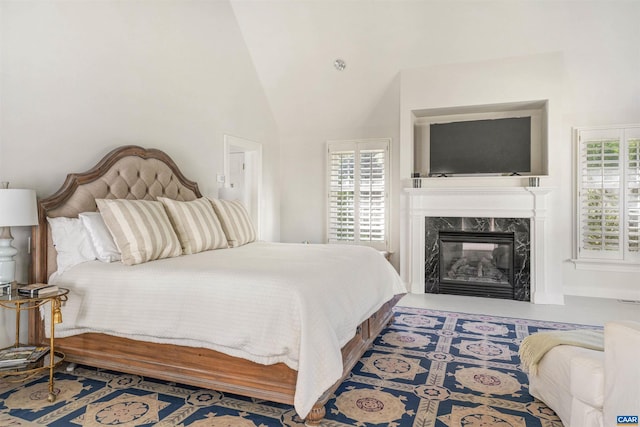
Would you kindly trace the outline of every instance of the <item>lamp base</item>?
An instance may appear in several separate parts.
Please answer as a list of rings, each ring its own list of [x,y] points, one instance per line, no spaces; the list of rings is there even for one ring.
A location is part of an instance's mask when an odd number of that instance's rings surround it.
[[[11,244],[13,238],[0,238],[0,285],[11,284],[15,278],[15,262],[13,258],[18,252]]]

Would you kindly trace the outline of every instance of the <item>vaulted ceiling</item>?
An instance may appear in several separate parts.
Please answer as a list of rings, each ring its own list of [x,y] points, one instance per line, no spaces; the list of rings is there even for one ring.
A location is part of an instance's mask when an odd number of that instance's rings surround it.
[[[330,126],[337,129],[358,127],[363,123],[402,70],[439,64],[477,61],[566,50],[580,45],[580,31],[608,31],[606,19],[599,28],[588,28],[604,10],[615,15],[615,2],[557,1],[483,1],[335,0],[290,0],[272,1],[230,0],[236,17],[281,132],[293,134]],[[337,58],[345,59],[347,66],[344,71],[337,71],[333,65]],[[577,31],[574,24],[587,21],[587,27]]]

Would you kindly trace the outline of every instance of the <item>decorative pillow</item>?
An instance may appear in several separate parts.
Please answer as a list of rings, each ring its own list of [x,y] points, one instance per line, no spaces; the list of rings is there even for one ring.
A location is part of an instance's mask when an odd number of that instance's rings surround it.
[[[182,251],[180,244],[162,204],[156,201],[142,200],[107,199],[97,199],[96,202],[106,225],[110,232],[121,254],[122,262],[126,265],[134,265],[158,259],[172,257],[181,255]]]
[[[78,264],[96,259],[88,234],[80,220],[76,218],[58,217],[54,218],[47,218],[51,230],[52,238],[57,254],[57,272],[61,273]]]
[[[205,198],[201,198],[193,201],[176,201],[168,198],[158,197],[158,199],[165,207],[180,241],[184,254],[192,254],[211,249],[227,248],[228,246],[225,234],[209,200]]]
[[[99,212],[85,212],[79,214],[79,219],[84,226],[92,243],[93,249],[97,259],[103,262],[113,262],[121,260],[121,255],[106,225],[102,216]]]
[[[238,247],[256,240],[256,232],[250,217],[242,202],[238,200],[230,201],[231,200],[210,199],[219,218],[226,236],[228,243],[230,247]]]

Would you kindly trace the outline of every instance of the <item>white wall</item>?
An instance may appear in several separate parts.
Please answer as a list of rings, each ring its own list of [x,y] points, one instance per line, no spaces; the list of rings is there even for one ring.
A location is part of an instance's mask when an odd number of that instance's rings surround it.
[[[567,159],[571,166],[571,158],[566,152],[561,129],[564,93],[564,63],[562,55],[557,53],[468,63],[443,65],[404,71],[401,77],[401,117],[400,176],[406,181],[413,170],[414,124],[412,111],[425,109],[504,104],[525,101],[548,100],[548,124],[549,156],[553,159]],[[562,276],[562,248],[571,241],[565,238],[560,207],[565,204],[560,162],[554,161],[550,165],[549,176],[541,178],[541,185],[555,189],[550,193],[547,227],[550,236],[564,235],[560,240],[552,236],[553,244],[545,244],[545,260],[549,261],[545,267],[544,292],[539,288],[537,293],[554,296],[545,299],[562,302],[563,287]],[[425,186],[436,187],[521,186],[527,179],[507,177],[485,177],[457,178],[433,178],[426,180]],[[402,266],[402,277],[411,277],[408,264],[409,246],[404,244],[401,248]],[[525,208],[513,205],[513,209]]]
[[[135,144],[164,150],[173,158],[188,178],[197,181],[204,195],[217,195],[216,173],[223,173],[223,134],[231,134],[262,143],[264,160],[263,175],[263,236],[268,240],[278,240],[280,232],[279,145],[277,127],[231,8],[227,1],[187,1],[115,1],[89,2],[48,1],[0,2],[1,23],[0,130],[0,178],[11,182],[12,187],[34,188],[40,197],[48,196],[62,185],[67,173],[86,171],[112,149],[125,144]],[[13,330],[10,317],[1,317],[0,348]],[[25,248],[28,230],[15,229],[16,247]],[[26,265],[22,260],[17,276],[26,281]],[[20,260],[29,259],[21,252]]]
[[[638,123],[640,119],[640,84],[635,76],[640,72],[640,57],[629,54],[634,51],[624,44],[614,43],[613,37],[608,44],[601,40],[585,39],[585,44],[592,42],[592,49],[585,58],[572,51],[431,67],[407,71],[402,74],[401,135],[401,178],[408,178],[412,160],[409,156],[412,149],[410,110],[416,109],[545,99],[549,99],[549,178],[542,178],[542,185],[553,187],[550,226],[554,244],[551,248],[554,265],[550,267],[554,281],[552,289],[559,288],[566,294],[615,298],[640,299],[640,283],[636,272],[588,271],[576,270],[570,260],[573,256],[574,239],[573,158],[571,131],[572,126],[626,123]],[[611,67],[605,70],[600,62],[595,60],[599,53],[608,58]],[[615,39],[627,40],[622,29]],[[631,30],[626,37],[637,37],[636,30]],[[456,184],[465,185],[458,180]]]
[[[559,286],[568,294],[633,298],[640,299],[640,283],[636,274],[595,271],[577,271],[567,260],[572,257],[573,203],[573,184],[571,127],[640,122],[640,25],[640,3],[623,1],[486,2],[397,2],[393,14],[385,10],[389,23],[369,13],[364,19],[378,19],[365,27],[382,29],[392,43],[380,42],[381,50],[364,43],[350,53],[373,70],[388,70],[392,63],[402,75],[402,91],[399,97],[388,93],[377,105],[381,113],[375,120],[388,125],[391,133],[400,113],[399,129],[408,127],[407,107],[434,108],[505,102],[515,102],[550,98],[550,176],[542,184],[554,186],[551,229],[554,234],[554,273]],[[282,238],[288,241],[314,240],[321,241],[324,237],[325,184],[323,142],[329,139],[394,136],[370,132],[375,121],[352,120],[352,126],[345,125],[348,114],[340,114],[342,126],[337,130],[329,118],[339,109],[325,115],[295,113],[288,103],[287,120],[307,123],[308,133],[300,130],[290,136],[283,127],[283,161]],[[296,85],[315,85],[312,72],[292,76]],[[393,167],[397,175],[400,169],[410,170],[408,159],[394,155]],[[355,105],[335,94],[323,103],[325,109],[333,105]],[[341,37],[358,26],[353,24],[335,33]],[[347,8],[342,19],[360,22]],[[391,213],[397,218],[401,210],[395,198]],[[346,94],[360,86],[352,82],[352,87],[340,89]],[[313,103],[314,98],[301,100],[298,105]],[[396,223],[391,229],[398,239],[399,228]],[[320,69],[321,62],[312,62],[310,66]],[[361,117],[359,110],[353,112],[353,117]],[[397,39],[396,34],[406,35],[405,39]],[[370,75],[362,72],[364,82]],[[400,142],[394,137],[394,149]],[[373,33],[372,40],[381,33]]]
[[[0,1],[0,180],[9,180],[13,186],[35,188],[42,198],[59,188],[67,172],[86,170],[114,147],[132,143],[166,150],[191,179],[198,181],[204,194],[216,194],[215,174],[222,171],[222,142],[224,133],[264,143],[263,183],[266,238],[294,242],[324,240],[325,214],[325,140],[373,137],[392,137],[392,249],[397,251],[400,231],[399,222],[401,105],[418,104],[440,108],[446,105],[518,101],[549,91],[556,98],[549,108],[554,117],[550,183],[559,189],[554,193],[553,228],[558,233],[555,260],[562,264],[562,287],[572,294],[597,295],[605,289],[609,296],[639,297],[637,274],[575,271],[571,264],[572,194],[571,127],[640,122],[640,26],[640,3],[631,1],[475,2],[408,2],[352,3],[343,11],[338,3],[314,2],[330,25],[310,25],[303,19],[291,28],[308,32],[308,38],[300,38],[285,25],[286,43],[293,45],[284,53],[292,59],[281,62],[276,54],[282,48],[256,32],[257,47],[250,58],[234,14],[226,1],[127,1],[75,2],[53,1]],[[434,75],[439,66],[456,72],[428,83],[419,83],[421,99],[409,102],[410,93],[400,89],[400,77]],[[513,76],[508,84],[475,71],[503,66],[511,58],[517,66],[532,60],[529,74]],[[319,70],[346,51],[349,73],[325,79]],[[282,95],[274,105],[283,105],[281,117],[286,126],[277,129],[262,87]],[[274,75],[278,85],[269,84],[269,72],[256,77],[253,63],[277,65]],[[25,248],[27,230],[14,230],[16,248]],[[272,32],[272,27],[261,25],[266,15],[259,15],[246,26]],[[1,319],[0,340],[12,330],[11,319]],[[274,8],[286,8],[285,2],[261,4],[266,14]],[[306,13],[305,2],[293,2],[309,20],[318,14]],[[26,257],[21,253],[19,278],[24,273]],[[537,76],[536,64],[543,66],[544,78]],[[303,68],[290,66],[290,61],[301,61]],[[354,28],[361,37],[347,38]],[[246,4],[245,13],[257,5]],[[317,49],[310,41],[325,44]],[[354,99],[366,100],[366,108]],[[280,87],[290,79],[294,85]]]
[[[549,103],[548,128],[549,176],[541,179],[541,185],[554,188],[550,196],[549,227],[553,244],[549,246],[552,265],[548,266],[550,282],[547,287],[550,291],[576,295],[632,299],[640,300],[640,283],[637,272],[617,272],[598,270],[577,270],[569,260],[573,257],[574,241],[574,178],[571,130],[573,126],[640,122],[640,84],[634,76],[640,73],[640,59],[639,55],[626,57],[619,51],[620,59],[612,62],[611,75],[606,75],[598,64],[588,68],[580,67],[584,58],[578,59],[569,53],[553,53],[475,62],[443,65],[403,71],[401,87],[401,178],[408,178],[412,169],[413,133],[412,110],[470,105],[478,105],[547,99]],[[430,180],[429,186],[523,185],[514,179],[476,178],[467,180]],[[601,95],[595,98],[588,94],[593,90]],[[589,56],[593,59],[599,51],[592,51]],[[614,64],[618,64],[625,69],[620,72]]]
[[[414,127],[413,111],[445,108],[467,107],[488,108],[484,106],[498,104],[511,104],[521,102],[546,100],[548,104],[548,130],[547,134],[549,157],[556,158],[561,155],[560,145],[556,142],[562,138],[559,127],[564,109],[564,59],[561,53],[552,53],[465,63],[445,64],[403,71],[401,75],[401,144],[400,173],[402,179],[408,179],[413,171]],[[487,180],[475,178],[462,181],[456,178],[455,183],[462,182],[466,185],[474,185]],[[556,185],[554,174],[550,173],[550,179],[542,179],[546,185]],[[446,184],[453,180],[432,180]],[[520,178],[516,181],[510,179],[509,182],[520,183]]]
[[[327,198],[326,179],[326,142],[330,140],[341,140],[371,138],[391,138],[391,238],[390,243],[392,252],[397,250],[399,239],[399,221],[398,210],[393,208],[399,205],[400,183],[398,164],[400,141],[399,136],[399,108],[400,80],[398,75],[391,81],[377,103],[369,112],[366,119],[357,128],[347,129],[332,128],[330,122],[325,122],[324,129],[313,129],[309,132],[298,134],[285,134],[281,135],[282,193],[281,219],[282,229],[281,237],[283,242],[296,242],[309,241],[313,243],[326,243],[326,202]],[[392,261],[397,265],[399,261],[394,253]]]

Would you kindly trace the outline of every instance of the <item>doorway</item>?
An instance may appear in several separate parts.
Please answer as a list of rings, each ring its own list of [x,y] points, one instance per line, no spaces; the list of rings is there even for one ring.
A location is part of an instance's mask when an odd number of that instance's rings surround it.
[[[224,168],[225,180],[223,187],[219,189],[219,197],[225,199],[232,199],[241,200],[252,218],[258,239],[260,238],[261,222],[260,212],[262,164],[262,145],[254,141],[230,135],[224,135]]]

